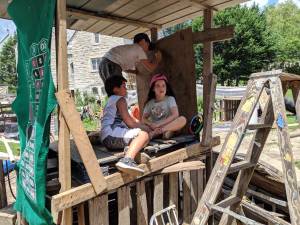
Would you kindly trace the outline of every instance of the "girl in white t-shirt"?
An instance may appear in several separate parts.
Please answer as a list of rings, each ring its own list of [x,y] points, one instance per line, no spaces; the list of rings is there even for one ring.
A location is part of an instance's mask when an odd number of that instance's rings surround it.
[[[153,130],[150,133],[151,138],[163,134],[163,138],[167,139],[171,137],[173,132],[177,131],[184,127],[186,123],[186,118],[182,116],[179,116],[178,108],[175,99],[173,92],[168,82],[167,77],[163,74],[157,74],[152,77],[150,84],[150,89],[144,110],[142,119],[143,123],[149,126]]]

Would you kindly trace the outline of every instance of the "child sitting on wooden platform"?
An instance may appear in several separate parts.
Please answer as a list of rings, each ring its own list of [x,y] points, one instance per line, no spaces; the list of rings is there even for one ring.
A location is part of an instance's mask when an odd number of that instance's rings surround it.
[[[127,103],[125,98],[127,93],[126,84],[127,80],[121,76],[110,76],[105,83],[105,89],[109,97],[103,112],[103,116],[101,122],[101,140],[104,146],[111,150],[122,149],[127,149],[124,158],[120,159],[116,166],[119,170],[134,175],[140,175],[144,173],[143,169],[138,168],[134,159],[137,155],[149,142],[149,136],[148,132],[152,130],[147,126],[136,121],[129,113]]]
[[[182,116],[179,116],[178,108],[175,99],[174,94],[168,82],[167,77],[163,74],[157,74],[152,77],[150,84],[150,89],[144,110],[142,119],[143,123],[149,126],[153,131],[149,133],[151,139],[162,134],[164,139],[169,139],[173,134],[173,132],[177,131],[184,127],[186,123],[186,118]]]

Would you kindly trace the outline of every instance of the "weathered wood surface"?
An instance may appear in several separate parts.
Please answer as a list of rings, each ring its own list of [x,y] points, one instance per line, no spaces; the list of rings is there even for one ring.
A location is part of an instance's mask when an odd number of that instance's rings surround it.
[[[170,173],[184,171],[189,171],[203,169],[205,168],[205,164],[203,162],[199,161],[190,161],[188,162],[181,162],[165,168],[160,171],[160,173]]]
[[[103,192],[106,188],[106,181],[101,170],[97,161],[96,156],[93,149],[85,130],[79,114],[76,109],[75,103],[71,96],[71,94],[63,90],[56,93],[56,96],[64,117],[67,123],[76,144],[77,148],[79,152],[84,165],[86,169],[94,189],[97,194]]]
[[[105,195],[98,196],[88,201],[89,209],[89,219],[90,225],[109,225],[109,220],[108,201],[108,194],[103,194]]]
[[[199,156],[205,154],[208,149],[219,144],[221,139],[217,138],[217,139],[214,138],[211,146],[206,147],[202,147],[199,143],[175,151],[154,159],[151,159],[146,165],[144,164],[139,165],[139,167],[145,170],[144,176],[160,170],[166,167],[179,162],[188,158]],[[87,183],[87,184],[74,188],[66,192],[58,194],[52,197],[51,205],[51,209],[52,215],[60,211],[78,204],[85,201],[89,200],[97,195],[94,191],[91,183]],[[113,190],[133,181],[137,178],[133,177],[127,174],[123,174],[118,172],[111,175],[105,177],[108,185],[106,191]]]
[[[78,210],[77,214],[78,220],[78,225],[83,225],[87,224],[85,222],[85,216],[84,207],[84,203],[83,203],[79,205],[78,204],[77,210]]]
[[[227,26],[229,27],[212,28],[208,28],[204,31],[193,32],[193,43],[196,44],[204,42],[211,42],[222,41],[233,38],[234,32],[234,27],[232,26]]]
[[[288,125],[285,110],[285,106],[282,88],[280,79],[274,78],[270,82],[270,86],[272,99],[274,110],[274,116],[276,121],[278,134],[279,145],[282,164],[285,183],[285,186],[289,208],[290,216],[292,225],[300,224],[300,198],[298,189],[297,182],[296,174],[294,165],[295,165],[290,139],[288,131]]]
[[[117,190],[118,200],[118,219],[119,217],[118,225],[130,225],[130,187],[128,186],[123,186]]]
[[[235,118],[234,119],[230,130],[226,138],[216,163],[203,194],[191,224],[194,225],[205,224],[209,218],[210,213],[208,208],[207,208],[206,204],[214,204],[221,188],[225,177],[230,166],[237,149],[241,142],[244,133],[251,117],[253,111],[261,93],[264,81],[254,83],[251,79],[248,84],[246,94],[242,100]]]
[[[147,198],[145,188],[145,182],[143,181],[139,181],[136,186],[137,192],[137,225],[148,225],[149,220],[148,215]]]
[[[164,208],[163,201],[164,203],[164,179],[163,175],[159,175],[154,177],[154,186],[153,203],[153,213],[156,213],[160,211]],[[159,225],[161,225],[163,224],[161,218],[156,219],[158,220]]]
[[[190,171],[184,171],[183,174],[183,223],[186,224],[190,224],[191,220],[191,182]]]
[[[179,193],[179,174],[177,173],[171,173],[169,176],[169,205],[175,205],[176,207],[176,215],[178,215],[179,203],[178,199]]]
[[[56,24],[55,28],[56,42],[56,56],[57,86],[58,90],[68,89],[69,82],[68,79],[68,73],[67,50],[67,41],[66,4],[66,0],[58,0],[56,8]],[[69,142],[70,136],[69,130],[66,123],[60,110],[58,110],[59,114],[59,164],[59,179],[61,186],[60,192],[68,191],[71,187],[71,169],[70,150],[70,146]],[[72,224],[72,213],[71,209],[67,209],[63,212],[62,219],[62,225],[67,225]],[[55,215],[54,218],[58,218]]]
[[[296,113],[298,122],[300,122],[300,94],[299,96],[300,92],[300,82],[298,81],[294,81],[293,83],[292,81],[292,86],[291,86],[293,97],[294,102],[295,106]]]

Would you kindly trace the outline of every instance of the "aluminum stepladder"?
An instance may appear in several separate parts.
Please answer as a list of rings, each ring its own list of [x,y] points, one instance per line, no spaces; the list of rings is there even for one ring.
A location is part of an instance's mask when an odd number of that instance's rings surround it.
[[[222,216],[218,225],[231,225],[234,219],[238,220],[245,224],[261,224],[238,214],[237,212],[243,197],[246,192],[256,166],[265,143],[274,121],[276,125],[278,133],[278,140],[283,170],[284,180],[288,204],[291,223],[293,225],[300,225],[300,199],[298,189],[293,157],[287,123],[284,101],[284,93],[286,93],[289,82],[300,81],[300,76],[291,74],[287,74],[277,69],[276,71],[264,72],[252,74],[248,82],[246,93],[241,102],[228,134],[225,140],[201,199],[198,205],[191,224],[194,225],[206,225],[211,214],[215,211],[222,212]],[[240,162],[232,163],[238,149],[247,130],[254,130],[254,134],[244,160]],[[232,190],[230,196],[219,202],[216,202],[218,195],[221,191],[224,180],[227,175],[234,172],[239,172]],[[267,93],[267,100],[258,124],[252,125],[248,125],[251,116],[262,92]]]

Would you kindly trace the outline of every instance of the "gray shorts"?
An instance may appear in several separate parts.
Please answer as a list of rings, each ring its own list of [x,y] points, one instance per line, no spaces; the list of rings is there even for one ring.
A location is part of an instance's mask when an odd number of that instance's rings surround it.
[[[122,76],[122,70],[121,66],[104,57],[103,57],[99,65],[99,73],[101,78],[103,82],[104,84],[106,80],[106,79],[112,76]]]
[[[142,129],[138,128],[129,129],[125,128],[118,127],[114,129],[112,133],[105,138],[102,142],[105,147],[111,150],[116,150],[123,149],[130,144],[130,143],[134,138],[138,136]]]

